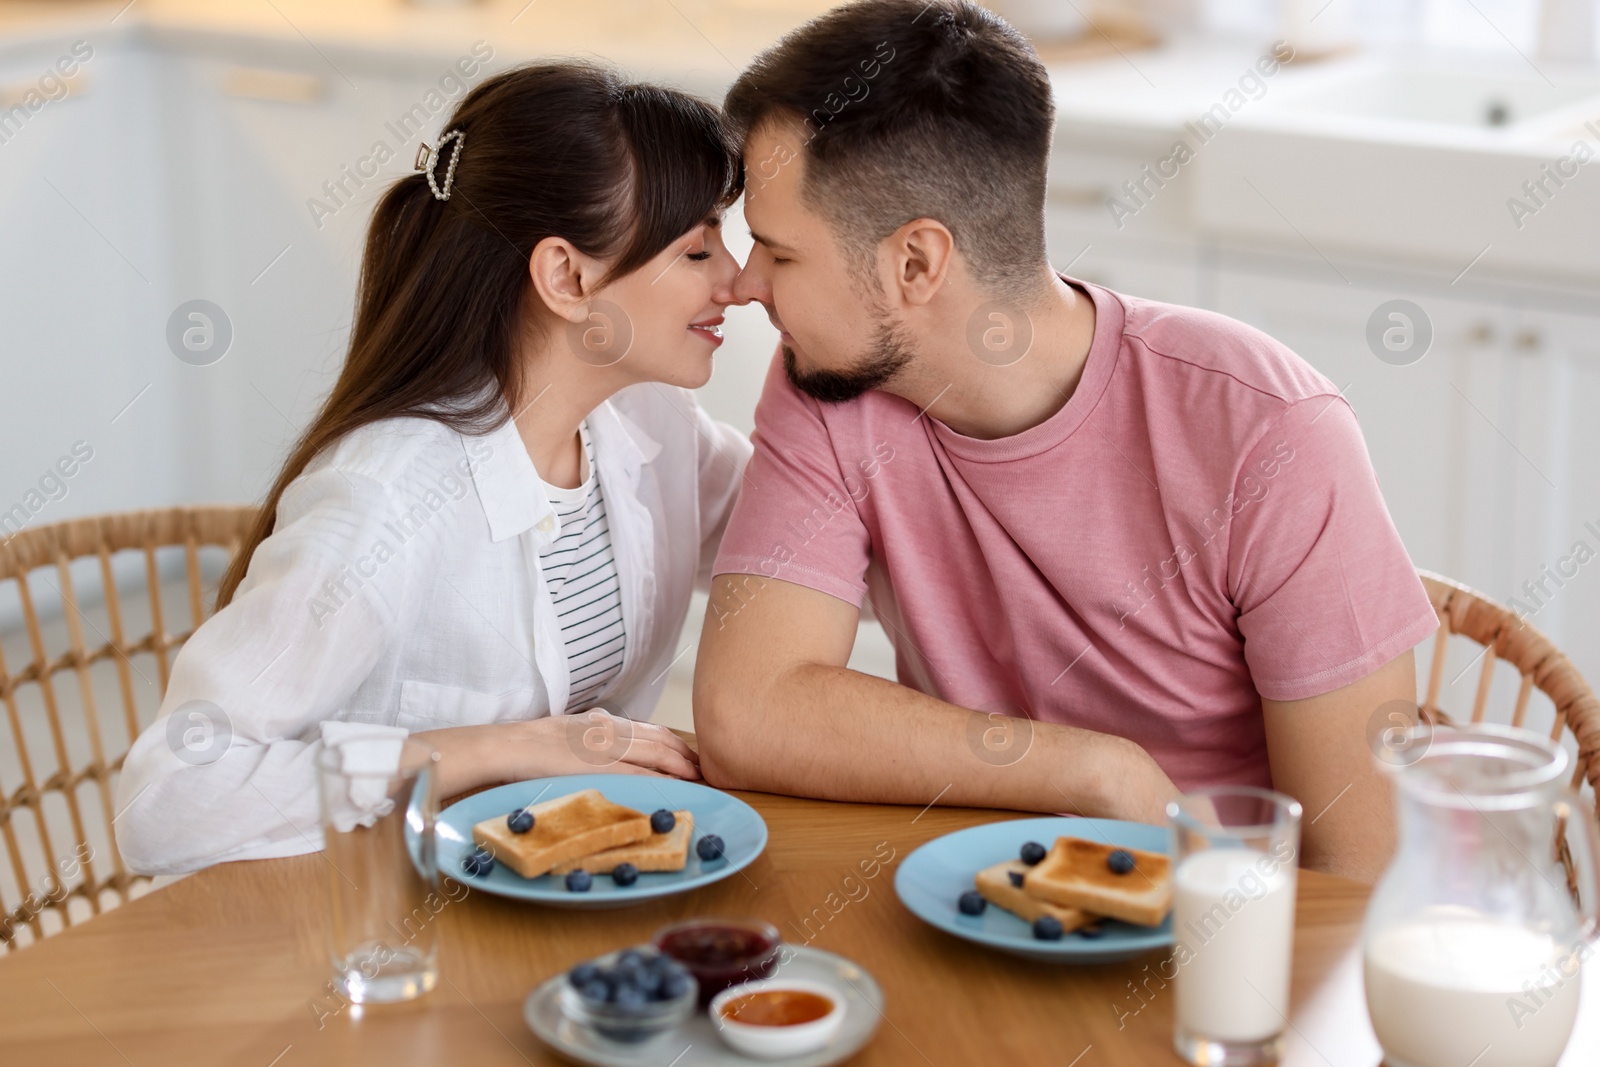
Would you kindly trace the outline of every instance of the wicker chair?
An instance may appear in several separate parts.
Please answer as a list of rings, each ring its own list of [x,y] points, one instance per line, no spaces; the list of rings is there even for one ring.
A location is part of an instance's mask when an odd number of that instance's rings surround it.
[[[231,559],[257,513],[254,507],[221,506],[154,510],[85,518],[22,530],[0,545],[0,589],[6,609],[20,613],[28,649],[27,665],[13,672],[0,643],[0,697],[9,721],[11,745],[0,748],[0,832],[6,855],[0,874],[0,953],[15,950],[24,929],[36,940],[83,918],[122,903],[151,880],[127,871],[114,844],[112,781],[141,725],[134,676],[140,677],[147,723],[166,688],[172,655],[207,615],[202,578],[201,547],[219,545],[224,559]],[[138,556],[118,557],[118,552],[143,554],[142,586],[149,597],[149,631],[139,638],[127,632],[116,572],[138,579]],[[181,564],[187,592],[188,629],[172,635],[162,603],[161,560]],[[74,674],[84,737],[71,733],[56,675]],[[103,595],[103,609],[75,589],[73,561],[98,559],[98,579],[91,584]],[[98,699],[91,672],[100,661],[110,661],[120,701]],[[65,627],[65,650],[47,650],[46,631]],[[141,655],[153,659],[154,681],[133,663]],[[43,591],[47,610],[59,599],[60,621],[37,608]],[[33,697],[43,711],[19,707],[19,697]],[[95,573],[91,562],[76,568],[80,576]],[[102,615],[103,629],[84,608]],[[70,684],[65,687],[68,706],[74,702]],[[96,641],[93,648],[85,639],[86,627]]]
[[[1459,635],[1484,648],[1469,723],[1484,723],[1497,662],[1504,661],[1520,674],[1520,685],[1508,724],[1526,728],[1530,694],[1536,686],[1551,702],[1555,711],[1549,737],[1559,743],[1564,731],[1570,732],[1577,746],[1571,788],[1580,790],[1586,780],[1595,792],[1597,810],[1600,814],[1600,701],[1573,663],[1547,637],[1508,608],[1459,583],[1422,570],[1420,576],[1441,624],[1433,651],[1421,716],[1433,724],[1455,724],[1439,705],[1450,635]],[[1557,858],[1565,870],[1568,888],[1576,903],[1580,894],[1576,874],[1562,825],[1558,825]]]
[[[1460,635],[1484,647],[1470,723],[1484,722],[1496,664],[1504,660],[1521,675],[1521,684],[1508,724],[1524,728],[1532,689],[1536,687],[1553,703],[1555,714],[1549,738],[1559,742],[1564,729],[1571,732],[1578,747],[1571,787],[1580,788],[1586,778],[1593,787],[1600,785],[1600,701],[1572,662],[1550,640],[1508,608],[1459,583],[1426,571],[1419,573],[1442,627],[1434,648],[1422,713],[1435,723],[1451,723],[1451,718],[1438,706],[1450,635]]]

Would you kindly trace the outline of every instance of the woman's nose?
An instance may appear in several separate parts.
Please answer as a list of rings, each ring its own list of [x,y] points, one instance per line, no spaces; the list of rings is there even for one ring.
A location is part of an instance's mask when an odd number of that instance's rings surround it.
[[[741,269],[737,259],[724,247],[717,258],[719,268],[717,272],[712,294],[713,301],[724,306],[738,302],[734,290]]]

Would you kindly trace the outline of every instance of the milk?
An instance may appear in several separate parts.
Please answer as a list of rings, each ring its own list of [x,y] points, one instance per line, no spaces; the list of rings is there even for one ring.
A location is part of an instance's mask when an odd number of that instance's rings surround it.
[[[1190,854],[1175,871],[1174,930],[1176,945],[1176,1020],[1179,1031],[1214,1041],[1255,1042],[1273,1037],[1285,1030],[1289,1004],[1289,981],[1295,905],[1295,870],[1264,852],[1245,848],[1213,848]]]
[[[1443,913],[1374,933],[1365,953],[1365,984],[1369,1016],[1389,1064],[1401,1067],[1554,1067],[1570,1038],[1578,1009],[1581,972],[1564,947],[1547,934],[1478,917]]]

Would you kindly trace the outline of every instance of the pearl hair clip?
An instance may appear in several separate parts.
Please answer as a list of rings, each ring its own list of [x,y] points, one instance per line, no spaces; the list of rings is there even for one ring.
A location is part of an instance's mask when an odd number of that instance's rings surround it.
[[[413,168],[424,172],[435,199],[442,201],[449,199],[458,161],[465,141],[465,132],[459,128],[443,134],[437,146],[430,146],[425,142],[420,142]],[[445,145],[455,142],[447,168],[442,190],[436,180],[434,170]]]

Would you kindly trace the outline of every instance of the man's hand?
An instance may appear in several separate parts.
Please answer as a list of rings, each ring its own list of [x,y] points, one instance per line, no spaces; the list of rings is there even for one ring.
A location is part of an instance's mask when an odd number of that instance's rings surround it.
[[[1300,801],[1304,808],[1300,865],[1368,882],[1375,881],[1393,852],[1395,837],[1391,788],[1368,745],[1367,730],[1370,718],[1389,702],[1416,700],[1414,651],[1409,649],[1367,677],[1326,694],[1297,701],[1262,701],[1274,787]]]

